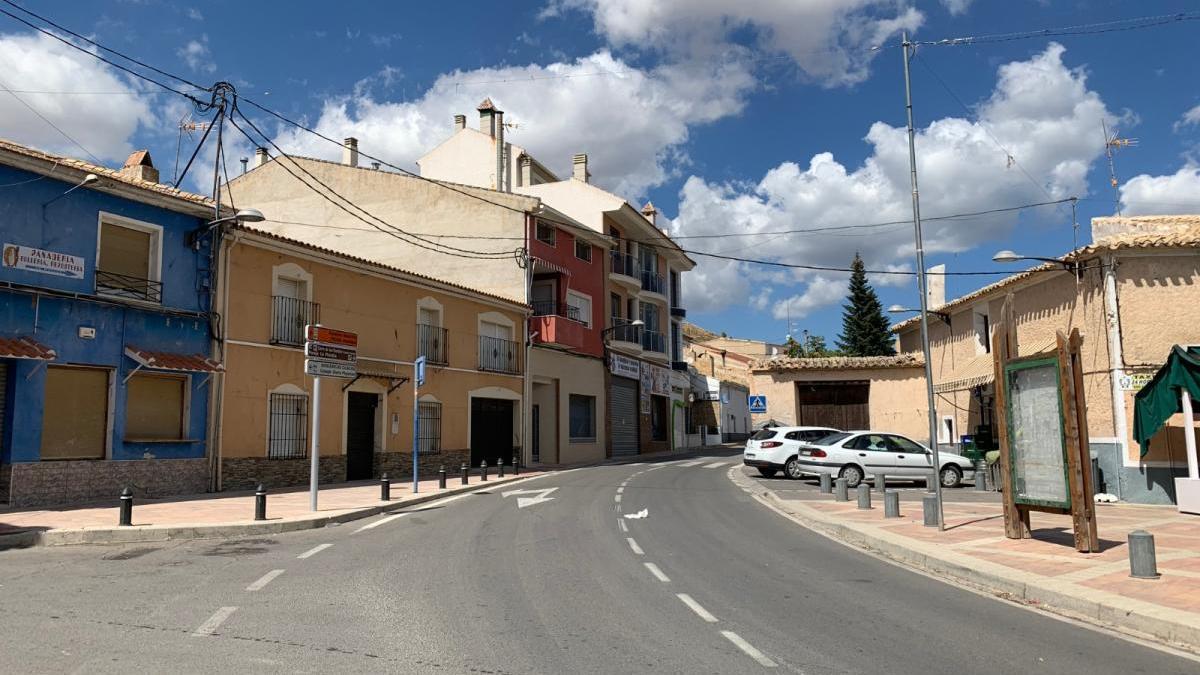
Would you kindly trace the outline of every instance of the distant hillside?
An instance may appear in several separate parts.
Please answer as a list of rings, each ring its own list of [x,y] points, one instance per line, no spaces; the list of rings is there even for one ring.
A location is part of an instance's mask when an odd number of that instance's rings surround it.
[[[684,322],[682,327],[684,336],[688,339],[694,342],[703,342],[719,338],[720,335],[707,330],[689,322]]]

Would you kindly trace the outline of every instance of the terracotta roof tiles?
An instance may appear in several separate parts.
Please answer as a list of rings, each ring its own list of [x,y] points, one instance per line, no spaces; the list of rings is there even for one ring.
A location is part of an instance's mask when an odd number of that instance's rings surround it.
[[[0,337],[0,358],[10,358],[40,360],[54,360],[57,356],[56,351],[30,338],[22,336],[23,337]]]

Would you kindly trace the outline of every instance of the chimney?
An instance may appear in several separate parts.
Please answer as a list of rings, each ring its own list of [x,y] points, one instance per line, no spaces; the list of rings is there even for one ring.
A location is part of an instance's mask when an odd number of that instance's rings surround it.
[[[942,264],[927,269],[926,283],[927,295],[926,299],[927,305],[930,309],[935,309],[945,304],[945,274],[946,266]]]
[[[517,186],[527,186],[532,185],[532,159],[529,155],[522,154],[518,159],[520,167],[517,182]]]
[[[461,114],[455,114],[454,117],[454,127],[455,131],[463,130],[466,126],[466,116]]]
[[[257,147],[255,153],[254,167],[257,168],[262,166],[269,161],[269,157],[267,149],[263,147]]]
[[[357,139],[353,137],[348,137],[344,139],[343,158],[343,163],[352,167],[357,167],[359,155],[358,150]]]
[[[590,173],[588,170],[588,156],[584,153],[574,154],[573,161],[573,178],[580,180],[588,184],[590,177]]]
[[[494,121],[496,131],[494,144],[495,146],[495,189],[499,191],[505,191],[505,182],[504,178],[505,170],[505,154],[503,112],[499,110],[495,110]]]
[[[148,182],[155,183],[159,183],[159,172],[153,165],[152,158],[147,150],[139,150],[132,153],[127,159],[119,173],[124,176],[135,179]]]
[[[652,225],[656,225],[656,218],[658,211],[651,202],[647,202],[645,206],[642,208],[641,212]]]
[[[371,164],[371,168],[376,171],[380,170],[381,164],[380,162],[372,162]]]
[[[480,116],[480,131],[487,134],[493,138],[496,134],[496,128],[494,114],[496,109],[490,98],[487,98],[477,106]]]

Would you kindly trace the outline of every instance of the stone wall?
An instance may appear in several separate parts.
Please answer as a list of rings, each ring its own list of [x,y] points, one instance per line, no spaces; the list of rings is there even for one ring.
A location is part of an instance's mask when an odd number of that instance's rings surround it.
[[[310,463],[308,458],[283,459],[254,458],[223,458],[222,463],[222,490],[253,490],[260,482],[269,489],[287,487],[307,484],[310,476]],[[385,472],[395,482],[412,476],[412,452],[377,452],[374,456],[373,478],[378,478]],[[423,455],[420,460],[420,472],[423,477],[435,475],[440,465],[444,464],[449,475],[458,475],[460,463],[470,461],[470,450],[444,450],[436,454]],[[326,484],[346,481],[346,459],[344,455],[321,456],[319,466],[319,483]]]
[[[199,494],[208,490],[208,463],[206,459],[165,459],[161,460],[98,460],[23,462],[12,464],[8,469],[11,474],[9,494],[10,506],[19,507],[71,504],[110,499],[115,503],[124,487],[129,486],[137,497],[156,498],[171,495]]]
[[[11,474],[11,466],[6,464],[0,464],[0,503],[8,502]]]

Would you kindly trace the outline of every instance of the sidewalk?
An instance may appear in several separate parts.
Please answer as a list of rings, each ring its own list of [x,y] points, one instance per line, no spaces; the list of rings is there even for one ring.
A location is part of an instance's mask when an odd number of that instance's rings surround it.
[[[1033,512],[1031,518],[1032,539],[1006,539],[998,493],[977,493],[970,487],[944,492],[945,532],[923,526],[921,490],[901,490],[901,518],[884,520],[882,496],[872,491],[872,510],[858,510],[853,492],[848,502],[837,502],[814,487],[789,481],[788,489],[770,489],[771,481],[752,478],[737,466],[732,473],[735,482],[776,510],[821,533],[919,569],[1019,602],[1200,653],[1200,518],[1181,514],[1172,507],[1114,504],[1096,504],[1102,552],[1082,555],[1073,549],[1071,516]],[[1141,528],[1155,535],[1159,580],[1132,579],[1129,575],[1127,534]]]
[[[267,499],[267,521],[254,521],[254,492],[219,493],[157,499],[134,499],[133,527],[118,527],[119,511],[117,495],[110,503],[42,510],[0,511],[0,548],[46,545],[125,543],[260,535],[323,527],[328,524],[351,521],[460,493],[480,490],[547,473],[543,470],[522,471],[519,477],[510,472],[502,479],[491,472],[486,482],[481,482],[477,471],[472,471],[469,486],[462,486],[459,475],[447,475],[447,489],[439,491],[436,477],[420,480],[417,494],[412,494],[411,481],[394,481],[391,486],[391,502],[380,501],[380,485],[377,480],[321,486],[317,512],[309,511],[310,497],[307,487],[290,488],[269,493]]]

